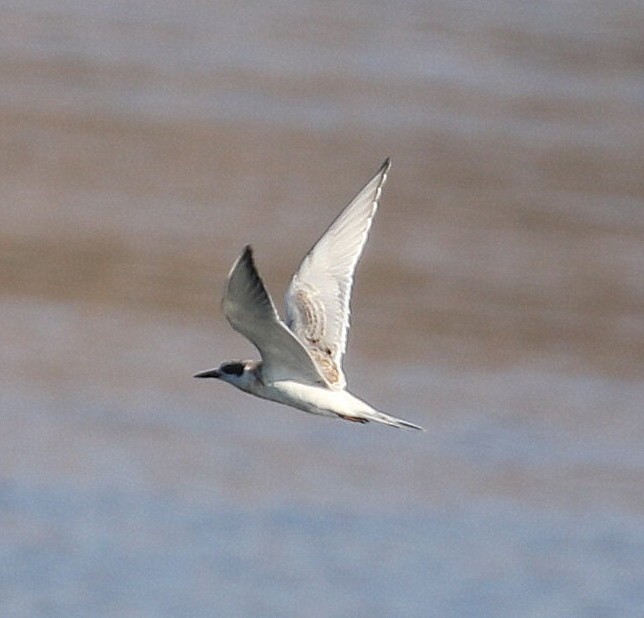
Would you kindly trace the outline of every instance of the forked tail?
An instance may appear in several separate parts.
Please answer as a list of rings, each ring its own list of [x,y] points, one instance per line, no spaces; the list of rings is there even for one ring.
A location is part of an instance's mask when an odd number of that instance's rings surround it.
[[[423,427],[393,416],[375,410],[363,411],[358,415],[337,415],[345,420],[352,421],[350,422],[364,423],[372,421],[399,428],[406,428],[425,431]]]
[[[373,419],[379,422],[392,426],[399,428],[406,428],[424,431],[426,430],[423,427],[396,417],[379,412],[377,412],[377,417]]]

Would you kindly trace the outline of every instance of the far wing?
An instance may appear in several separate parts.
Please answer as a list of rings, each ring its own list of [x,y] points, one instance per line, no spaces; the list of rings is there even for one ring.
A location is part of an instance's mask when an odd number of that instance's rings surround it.
[[[295,380],[308,384],[326,385],[325,380],[316,367],[307,351],[294,335],[279,318],[272,301],[255,267],[251,247],[247,246],[231,270],[222,303],[223,311],[233,328],[252,342],[259,351],[263,360],[262,371],[263,375],[268,381]]]
[[[286,301],[288,324],[291,329],[304,344],[329,383],[336,388],[343,388],[347,385],[342,369],[342,358],[346,349],[347,333],[349,326],[350,298],[355,268],[363,250],[378,204],[391,160],[387,159],[378,172],[366,185],[336,219],[303,260],[286,293]]]

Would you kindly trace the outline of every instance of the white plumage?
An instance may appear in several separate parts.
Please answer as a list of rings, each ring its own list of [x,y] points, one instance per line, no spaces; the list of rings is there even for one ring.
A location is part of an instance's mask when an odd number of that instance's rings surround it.
[[[222,379],[251,394],[298,408],[311,413],[337,417],[356,422],[374,421],[398,427],[423,428],[378,411],[347,391],[342,362],[346,347],[350,313],[350,298],[355,268],[364,248],[390,166],[388,158],[376,174],[340,214],[305,257],[290,283],[286,296],[287,325],[281,320],[255,266],[251,247],[247,246],[231,269],[222,302],[223,311],[233,328],[250,340],[260,352],[262,361],[226,362],[216,369],[199,373],[194,377],[214,377]]]

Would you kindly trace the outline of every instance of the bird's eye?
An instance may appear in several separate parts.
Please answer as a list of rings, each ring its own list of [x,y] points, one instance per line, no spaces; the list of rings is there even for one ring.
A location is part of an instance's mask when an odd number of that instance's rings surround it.
[[[244,370],[243,364],[239,363],[229,363],[221,366],[221,371],[229,375],[234,375],[241,376]]]

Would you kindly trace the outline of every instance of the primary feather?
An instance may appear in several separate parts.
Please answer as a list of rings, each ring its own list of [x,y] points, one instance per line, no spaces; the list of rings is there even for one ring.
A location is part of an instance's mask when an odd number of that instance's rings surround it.
[[[266,379],[272,382],[287,379],[294,379],[307,384],[325,385],[325,381],[307,351],[301,343],[280,319],[273,303],[255,267],[251,247],[247,245],[243,252],[231,269],[226,287],[222,304],[224,313],[233,328],[252,342],[258,349],[263,360],[262,372]]]

